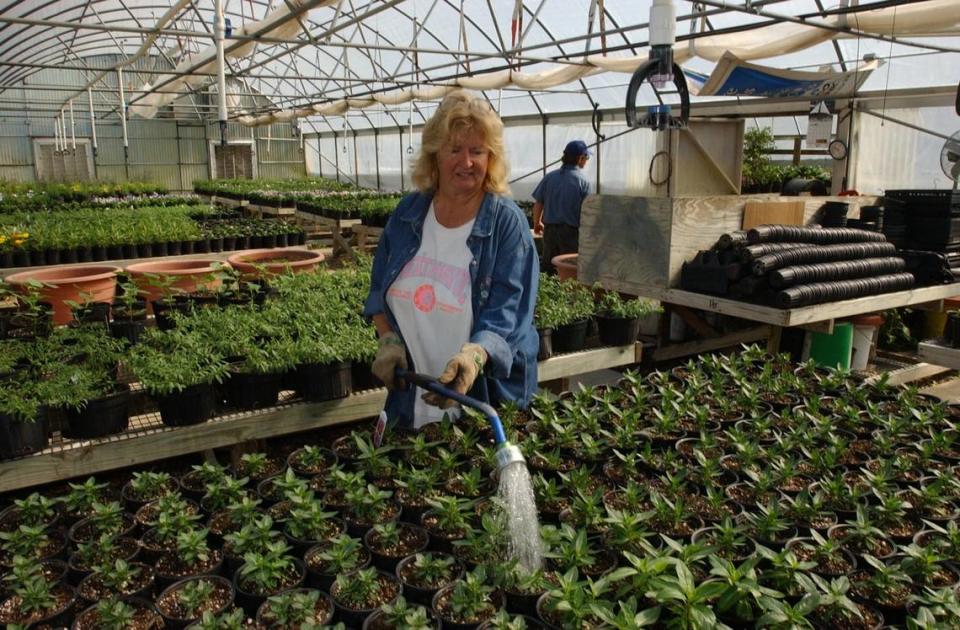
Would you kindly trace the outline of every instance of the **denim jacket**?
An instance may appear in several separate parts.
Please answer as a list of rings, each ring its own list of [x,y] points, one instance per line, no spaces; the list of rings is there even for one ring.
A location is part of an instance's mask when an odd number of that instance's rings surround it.
[[[511,400],[526,408],[537,386],[537,359],[539,339],[533,323],[539,275],[538,257],[525,217],[512,200],[487,192],[476,216],[467,244],[473,256],[470,266],[473,322],[470,341],[481,345],[490,357],[484,371],[467,395],[495,405],[502,401]],[[414,257],[420,246],[424,221],[432,201],[432,193],[411,193],[402,199],[386,225],[374,257],[370,290],[364,306],[364,317],[370,318],[377,313],[385,313],[393,330],[403,337],[386,301],[387,290],[407,263]],[[410,387],[405,391],[393,391],[388,396],[385,409],[389,422],[412,427],[415,389]]]

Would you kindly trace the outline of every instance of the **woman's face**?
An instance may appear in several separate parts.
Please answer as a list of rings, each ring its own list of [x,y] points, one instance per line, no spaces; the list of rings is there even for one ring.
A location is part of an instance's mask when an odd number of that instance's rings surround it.
[[[484,137],[476,131],[468,131],[453,135],[440,149],[437,154],[438,170],[438,191],[450,194],[462,194],[475,193],[482,190],[488,167],[489,151]]]

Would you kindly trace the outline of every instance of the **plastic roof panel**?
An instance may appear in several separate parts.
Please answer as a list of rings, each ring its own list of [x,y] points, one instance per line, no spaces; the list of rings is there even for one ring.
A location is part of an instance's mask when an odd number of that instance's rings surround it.
[[[515,68],[531,74],[557,66],[548,61],[579,62],[587,52],[600,52],[599,21],[588,23],[592,0],[523,0],[522,50],[516,57],[506,58],[503,51],[512,47],[511,21],[515,0],[342,0],[331,5],[310,9],[303,23],[314,38],[331,29],[330,41],[311,42],[302,29],[283,43],[262,41],[248,57],[228,61],[228,74],[242,78],[247,87],[271,97],[265,108],[294,108],[413,85],[432,85],[463,74]],[[142,30],[152,28],[177,0],[0,0],[0,15],[46,23],[22,24],[0,19],[0,94],[31,76],[35,85],[44,66],[102,67],[87,60],[92,56],[135,54],[145,39]],[[864,90],[914,88],[957,83],[960,56],[955,53],[932,54],[914,46],[896,45],[866,37],[818,45],[798,53],[757,61],[765,66],[811,70],[825,64],[838,68],[837,46],[849,65],[869,53],[893,61],[870,76]],[[608,71],[546,91],[490,90],[485,95],[506,116],[550,114],[622,107],[630,75]],[[165,33],[158,36],[143,67],[168,70],[188,56],[213,45],[212,39],[187,35],[212,31],[214,0],[196,0],[179,11]],[[645,55],[650,0],[604,0],[609,56]],[[770,22],[770,18],[738,10],[735,2],[723,8],[707,6],[705,19],[687,20],[694,6],[690,1],[676,1],[679,38],[702,29],[737,29]],[[315,115],[307,128],[323,129],[360,128],[407,125],[411,106],[377,106],[324,120]],[[282,5],[280,0],[224,0],[226,15],[235,29],[249,24]],[[797,16],[819,12],[817,0],[768,0],[753,6],[776,15]],[[141,85],[156,81],[159,75],[131,70],[125,77],[134,100]],[[412,123],[421,123],[436,104],[414,102]],[[684,66],[708,74],[714,63],[693,57]],[[960,48],[960,36],[916,41]],[[641,93],[643,102],[656,102],[653,92],[645,87]],[[196,115],[192,107],[176,107],[177,116]],[[108,25],[111,31],[78,28],[84,25]],[[838,7],[839,0],[822,2],[828,10]],[[295,6],[318,0],[286,0]],[[207,91],[209,80],[193,89]],[[861,7],[890,2],[860,2]],[[461,33],[461,21],[467,34],[465,44]],[[414,37],[415,23],[421,31]]]

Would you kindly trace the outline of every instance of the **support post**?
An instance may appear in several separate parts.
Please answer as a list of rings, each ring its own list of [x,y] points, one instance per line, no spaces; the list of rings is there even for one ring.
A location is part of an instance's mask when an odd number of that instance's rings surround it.
[[[90,116],[92,151],[94,157],[97,157],[98,145],[96,127],[96,118],[93,103],[92,91],[89,87],[87,91],[89,112]]]
[[[55,116],[54,121],[54,142],[55,152],[60,152],[60,144],[59,133],[60,127],[59,120]]]
[[[374,128],[374,148],[376,176],[376,186],[378,191],[381,191],[381,180],[379,160],[379,130],[376,128]]]

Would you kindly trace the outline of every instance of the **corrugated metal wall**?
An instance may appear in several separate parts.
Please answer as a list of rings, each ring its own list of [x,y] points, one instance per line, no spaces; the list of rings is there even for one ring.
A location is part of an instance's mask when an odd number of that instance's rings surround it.
[[[120,120],[114,110],[119,98],[114,93],[103,92],[93,94],[97,117],[98,150],[95,159],[95,177],[107,181],[145,180],[162,183],[172,190],[191,190],[193,180],[210,177],[209,145],[220,140],[219,126],[198,119],[194,122],[159,118],[151,120],[136,118],[128,120],[128,152],[125,160]],[[71,70],[43,70],[24,81],[24,88],[11,88],[3,92],[5,107],[0,113],[0,180],[31,181],[36,179],[33,139],[52,139],[54,132],[53,121],[56,114],[52,103],[60,103],[85,85],[83,73]],[[231,123],[227,131],[228,140],[254,140],[259,177],[296,177],[305,175],[304,155],[289,123],[253,130]],[[75,133],[77,138],[90,138],[87,99],[81,96],[74,104]],[[116,57],[104,56],[84,60],[92,67],[111,67],[116,61]],[[64,85],[64,90],[30,90],[29,85]],[[115,75],[108,75],[102,88],[115,88],[117,84]],[[139,79],[125,74],[125,83],[139,86]],[[139,62],[154,67],[161,63],[154,59]],[[67,118],[67,134],[69,139],[70,126]]]

